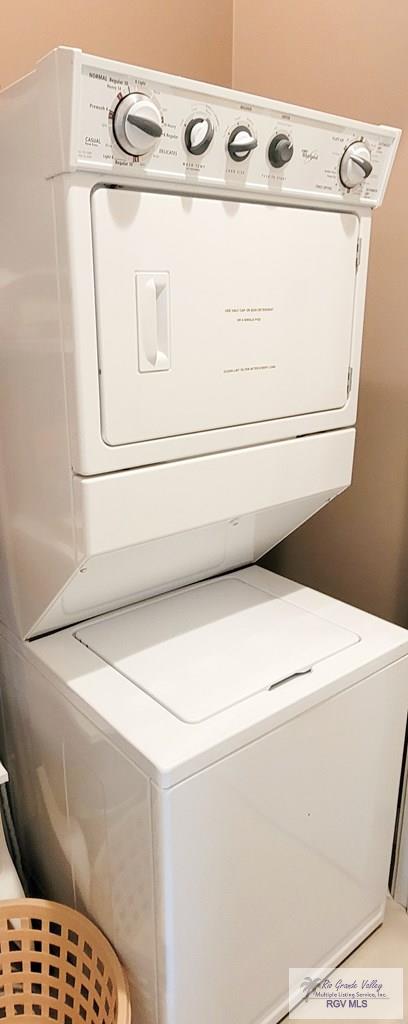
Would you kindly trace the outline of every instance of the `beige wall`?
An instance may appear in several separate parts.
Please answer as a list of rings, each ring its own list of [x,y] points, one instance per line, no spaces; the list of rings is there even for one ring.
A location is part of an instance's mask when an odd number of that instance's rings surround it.
[[[408,625],[408,210],[407,206],[408,156],[408,130],[401,145],[386,201],[374,218],[372,253],[369,278],[355,468],[352,487],[277,549],[266,562],[279,571],[385,617]],[[233,86],[361,119],[393,124],[408,129],[408,80],[407,74],[408,0],[355,0],[341,4],[330,0],[235,0]]]
[[[129,0],[125,3],[114,3],[110,0],[19,0],[2,11],[0,42],[0,83],[4,86],[32,69],[34,62],[58,44],[75,46],[89,52],[112,58],[223,84],[230,84],[231,76],[232,0],[218,0],[207,4],[199,0]]]

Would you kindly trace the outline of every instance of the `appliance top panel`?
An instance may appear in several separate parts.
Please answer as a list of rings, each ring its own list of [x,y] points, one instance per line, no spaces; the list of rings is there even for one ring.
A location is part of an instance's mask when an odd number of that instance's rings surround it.
[[[71,122],[69,144],[66,150],[70,166],[61,169],[80,169],[131,179],[136,184],[151,182],[153,187],[174,185],[194,192],[201,189],[261,196],[271,200],[275,197],[375,206],[381,203],[400,136],[399,130],[382,126],[375,126],[267,99],[87,55],[78,50],[59,48],[43,60],[55,62],[59,93],[63,97],[70,85]],[[64,135],[68,103],[62,99],[59,120]]]
[[[78,630],[76,637],[96,654],[182,721],[193,724],[214,716],[234,705],[293,677],[310,672],[315,664],[358,642],[358,635],[241,580],[231,577],[210,582],[183,592],[165,595],[152,602]]]
[[[158,620],[158,612],[164,614],[165,598],[151,599],[143,604],[38,638],[25,645],[26,654],[84,716],[104,731],[123,752],[162,787],[172,786],[264,734],[378,671],[408,655],[408,631],[258,567],[254,566],[217,579],[217,585],[228,581],[229,591],[215,588],[214,581],[199,584],[174,594],[174,598],[201,592],[192,602],[190,615],[181,623],[182,604],[168,599],[165,620]],[[184,663],[184,677],[178,679],[186,703],[194,701],[195,721],[185,722],[139,683],[151,685],[158,641],[172,647],[171,670],[175,677],[176,659]],[[232,697],[224,688],[218,700],[226,709],[199,720],[200,689],[212,690],[212,679],[190,660],[187,674],[187,645],[204,650],[205,636],[211,641],[213,658],[221,637],[223,649],[223,667],[216,667],[216,681],[225,688],[227,675],[236,675]],[[108,660],[135,656],[138,641],[141,655],[150,663],[138,663],[138,684],[128,677],[126,666],[114,668]],[[280,685],[271,685],[278,675],[278,656],[285,673],[297,662],[289,647],[295,647],[299,668],[314,659],[313,670],[293,677]],[[287,629],[284,643],[279,636],[275,615],[286,616],[292,632],[289,644]],[[129,613],[149,610],[149,633],[141,637],[142,620],[132,619]],[[238,664],[230,641],[232,632],[245,654],[245,665]],[[253,692],[243,691],[246,668],[248,688],[254,672]],[[241,643],[239,630],[243,623],[254,630],[252,637],[246,629]],[[313,637],[306,637],[306,622],[313,630]],[[262,650],[257,652],[258,634],[262,634]],[[297,611],[305,612],[305,619],[294,618]],[[228,652],[236,664],[227,666]],[[303,627],[301,633],[292,638],[300,623]],[[173,676],[165,675],[171,688]],[[198,618],[205,633],[199,634]],[[246,586],[232,587],[233,581]],[[208,588],[208,604],[203,589]]]

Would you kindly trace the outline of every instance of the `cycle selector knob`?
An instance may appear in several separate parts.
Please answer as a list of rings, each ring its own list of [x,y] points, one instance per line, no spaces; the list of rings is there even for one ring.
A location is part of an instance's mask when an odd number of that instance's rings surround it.
[[[348,146],[343,154],[340,163],[339,172],[340,180],[343,186],[348,189],[355,188],[368,178],[372,172],[373,168],[371,160],[371,153],[366,143],[359,141],[355,141]]]
[[[115,109],[113,120],[113,130],[116,141],[122,150],[130,155],[137,156],[144,155],[152,151],[162,135],[162,123],[160,110],[155,102],[146,95],[141,93],[130,93],[122,98]]]
[[[251,151],[255,150],[258,144],[257,140],[248,127],[244,126],[237,126],[230,134],[228,142],[228,150],[229,154],[233,160],[241,162],[247,159]]]
[[[193,155],[202,155],[209,147],[214,135],[214,128],[209,118],[197,117],[189,121],[186,127],[184,137],[185,145],[189,153]]]
[[[280,168],[287,164],[292,159],[294,151],[293,143],[287,134],[279,133],[272,140],[269,146],[268,153],[269,160],[272,166],[276,168]]]

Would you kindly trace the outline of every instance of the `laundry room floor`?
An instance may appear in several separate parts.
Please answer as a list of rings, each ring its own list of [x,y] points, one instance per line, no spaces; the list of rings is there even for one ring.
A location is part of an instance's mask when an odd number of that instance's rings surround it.
[[[404,971],[404,1022],[408,1022],[408,913],[390,898],[388,902],[384,924],[366,940],[362,944],[343,964],[348,967],[358,966],[377,967],[402,967]],[[317,1024],[317,1021],[309,1021],[309,1024]],[[370,1020],[364,1024],[374,1024]],[[388,1024],[397,1024],[393,1020]]]

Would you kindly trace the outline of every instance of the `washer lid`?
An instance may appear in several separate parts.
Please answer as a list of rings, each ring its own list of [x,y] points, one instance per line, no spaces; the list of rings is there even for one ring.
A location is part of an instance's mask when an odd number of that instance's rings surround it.
[[[198,723],[293,676],[309,669],[315,664],[358,642],[358,635],[236,578],[224,578],[169,594],[78,630],[76,638],[181,720],[190,723]]]

